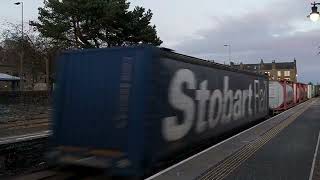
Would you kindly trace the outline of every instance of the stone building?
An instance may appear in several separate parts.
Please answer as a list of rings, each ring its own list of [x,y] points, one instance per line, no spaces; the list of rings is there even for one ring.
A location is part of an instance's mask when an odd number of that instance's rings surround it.
[[[293,62],[275,62],[275,60],[274,60],[270,63],[265,63],[262,59],[259,64],[245,64],[241,63],[239,64],[235,64],[231,62],[230,65],[233,67],[254,72],[266,74],[268,75],[270,80],[285,80],[295,82],[297,82],[297,75],[298,77],[297,71],[296,60],[295,58]]]

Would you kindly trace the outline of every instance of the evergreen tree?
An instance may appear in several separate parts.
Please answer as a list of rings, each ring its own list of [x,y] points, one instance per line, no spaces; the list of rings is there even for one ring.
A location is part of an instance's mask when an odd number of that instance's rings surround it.
[[[157,35],[156,27],[150,23],[153,13],[149,10],[145,11],[144,7],[136,7],[132,10],[129,10],[130,3],[125,0],[65,0],[61,1],[55,0],[44,0],[44,8],[39,8],[39,16],[37,22],[31,22],[31,25],[35,26],[42,36],[49,38],[54,45],[64,48],[94,48],[131,45],[142,43],[152,44],[157,46],[163,43]]]

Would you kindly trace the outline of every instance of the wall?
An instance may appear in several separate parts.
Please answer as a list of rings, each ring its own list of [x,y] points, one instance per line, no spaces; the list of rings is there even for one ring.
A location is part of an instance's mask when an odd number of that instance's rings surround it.
[[[7,122],[21,120],[26,120],[41,116],[42,117],[47,117],[50,115],[51,107],[51,95],[46,91],[25,91],[23,92],[0,92],[0,122]]]

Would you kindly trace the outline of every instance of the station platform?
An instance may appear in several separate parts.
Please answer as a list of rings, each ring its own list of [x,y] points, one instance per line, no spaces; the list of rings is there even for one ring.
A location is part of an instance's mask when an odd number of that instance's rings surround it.
[[[45,130],[47,131],[41,131],[33,133],[27,133],[22,135],[12,136],[4,137],[0,137],[0,148],[3,145],[5,145],[17,143],[28,141],[30,141],[43,138],[47,138],[53,133],[49,130]]]
[[[315,98],[296,106],[255,126],[201,152],[146,179],[147,180],[171,180],[175,179],[192,180],[267,180],[313,180],[320,179],[320,149],[318,148],[320,135],[320,98]]]

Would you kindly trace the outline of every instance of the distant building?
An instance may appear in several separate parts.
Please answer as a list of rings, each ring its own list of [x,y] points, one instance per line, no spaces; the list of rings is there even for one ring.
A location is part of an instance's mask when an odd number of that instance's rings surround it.
[[[12,76],[8,74],[2,73],[0,73],[0,91],[13,91],[18,90],[18,84],[20,80],[20,78],[15,76]]]
[[[270,63],[265,63],[262,59],[259,64],[245,64],[241,63],[239,64],[235,64],[231,62],[230,65],[233,67],[245,70],[251,71],[268,75],[270,80],[285,80],[295,82],[297,82],[297,70],[296,62],[295,58],[293,62],[275,62],[275,60],[274,60]]]
[[[44,83],[45,81],[45,73],[42,71],[45,69],[41,66],[37,64],[34,64],[32,60],[31,62],[32,57],[25,53],[25,57],[23,67],[22,78],[24,83],[23,84],[23,90],[34,90],[34,86],[38,84],[39,83]],[[20,77],[20,58],[18,55],[16,51],[11,50],[7,50],[3,49],[0,45],[0,74],[2,73],[8,75],[19,77]],[[0,80],[0,91],[8,91],[12,90],[12,83],[8,81],[1,81],[1,78]],[[44,66],[44,61],[42,61]]]
[[[18,82],[15,80],[5,79],[7,80],[1,80],[1,76],[4,75],[11,75],[12,77],[17,76],[18,76],[17,65],[15,64],[9,64],[0,60],[0,91],[6,91],[17,90]]]

